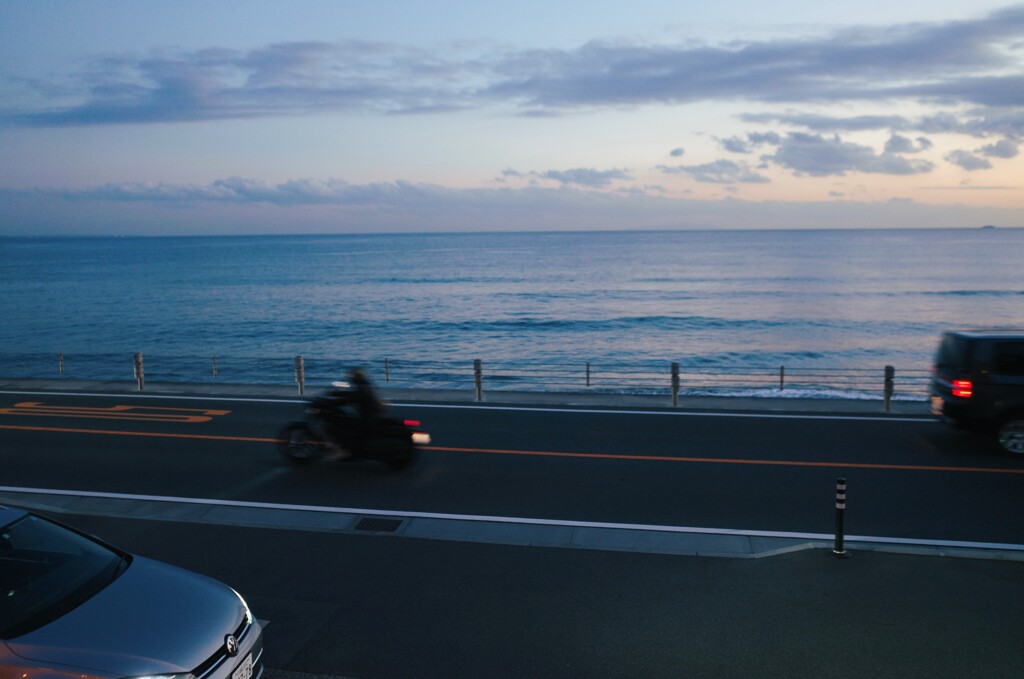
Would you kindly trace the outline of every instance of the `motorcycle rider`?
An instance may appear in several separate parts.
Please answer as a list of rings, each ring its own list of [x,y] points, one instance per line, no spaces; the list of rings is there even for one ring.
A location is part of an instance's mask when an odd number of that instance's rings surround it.
[[[357,367],[350,372],[350,382],[353,386],[351,393],[350,400],[355,406],[360,419],[368,428],[384,410],[384,406],[377,395],[365,373]]]
[[[350,458],[356,452],[363,448],[372,429],[384,408],[365,373],[357,367],[351,371],[349,377],[349,389],[337,389],[331,392],[334,402],[334,438],[339,444],[346,443],[349,450],[338,447],[329,458],[337,460]],[[343,418],[347,418],[345,411],[346,406],[352,406],[356,417],[349,419],[348,433]]]

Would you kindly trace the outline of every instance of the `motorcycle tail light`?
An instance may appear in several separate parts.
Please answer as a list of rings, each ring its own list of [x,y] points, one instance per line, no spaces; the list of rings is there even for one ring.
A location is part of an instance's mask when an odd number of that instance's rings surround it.
[[[421,422],[417,420],[404,420],[404,425],[410,427],[417,427],[421,426]]]

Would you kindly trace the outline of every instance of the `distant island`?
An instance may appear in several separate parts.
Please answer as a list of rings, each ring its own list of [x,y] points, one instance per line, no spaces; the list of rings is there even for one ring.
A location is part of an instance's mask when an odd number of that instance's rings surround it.
[[[985,225],[979,228],[984,229],[994,229],[997,227],[993,225]]]

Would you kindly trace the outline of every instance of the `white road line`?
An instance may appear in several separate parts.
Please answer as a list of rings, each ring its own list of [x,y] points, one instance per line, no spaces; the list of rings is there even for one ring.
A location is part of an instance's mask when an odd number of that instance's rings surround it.
[[[618,410],[587,408],[548,408],[536,406],[489,406],[411,403],[396,403],[392,405],[421,408],[538,412],[586,414],[643,415],[682,417],[708,417],[762,419],[846,420],[853,421],[908,422],[920,423],[933,421],[928,417],[895,417],[848,415],[827,415],[735,412],[699,411],[639,410]]]
[[[528,406],[467,405],[447,404],[391,402],[391,406],[400,407],[434,409],[583,414],[666,416],[673,417],[704,417],[754,419],[865,421],[874,422],[930,423],[938,421],[928,416],[911,417],[834,414],[765,413],[739,412],[646,410]],[[263,403],[300,404],[308,403],[307,399],[281,399],[238,397],[220,397],[197,395],[182,396],[126,393],[114,394],[66,392],[0,391],[2,395],[31,395],[114,398]]]
[[[834,535],[813,533],[673,526],[509,517],[336,507],[164,496],[87,491],[46,489],[0,486],[0,493],[12,493],[80,497],[102,499],[175,503],[222,507],[294,511],[402,518],[416,518],[509,524],[583,528],[591,528],[674,533],[831,541]],[[1002,550],[1024,552],[1024,545],[1008,543],[995,543],[847,535],[846,542],[923,546],[927,547]]]

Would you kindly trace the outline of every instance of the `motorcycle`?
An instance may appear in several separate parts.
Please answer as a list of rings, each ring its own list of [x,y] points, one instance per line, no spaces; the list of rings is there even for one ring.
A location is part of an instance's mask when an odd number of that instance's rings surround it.
[[[365,459],[381,461],[394,469],[402,469],[413,463],[418,457],[419,447],[430,443],[430,435],[421,429],[419,421],[380,416],[364,426],[350,404],[343,403],[330,393],[311,400],[306,410],[306,420],[288,423],[277,436],[278,451],[293,463],[302,464],[315,460],[327,461]],[[348,385],[343,383],[332,383],[334,389],[345,389]],[[338,455],[345,450],[347,455]]]

